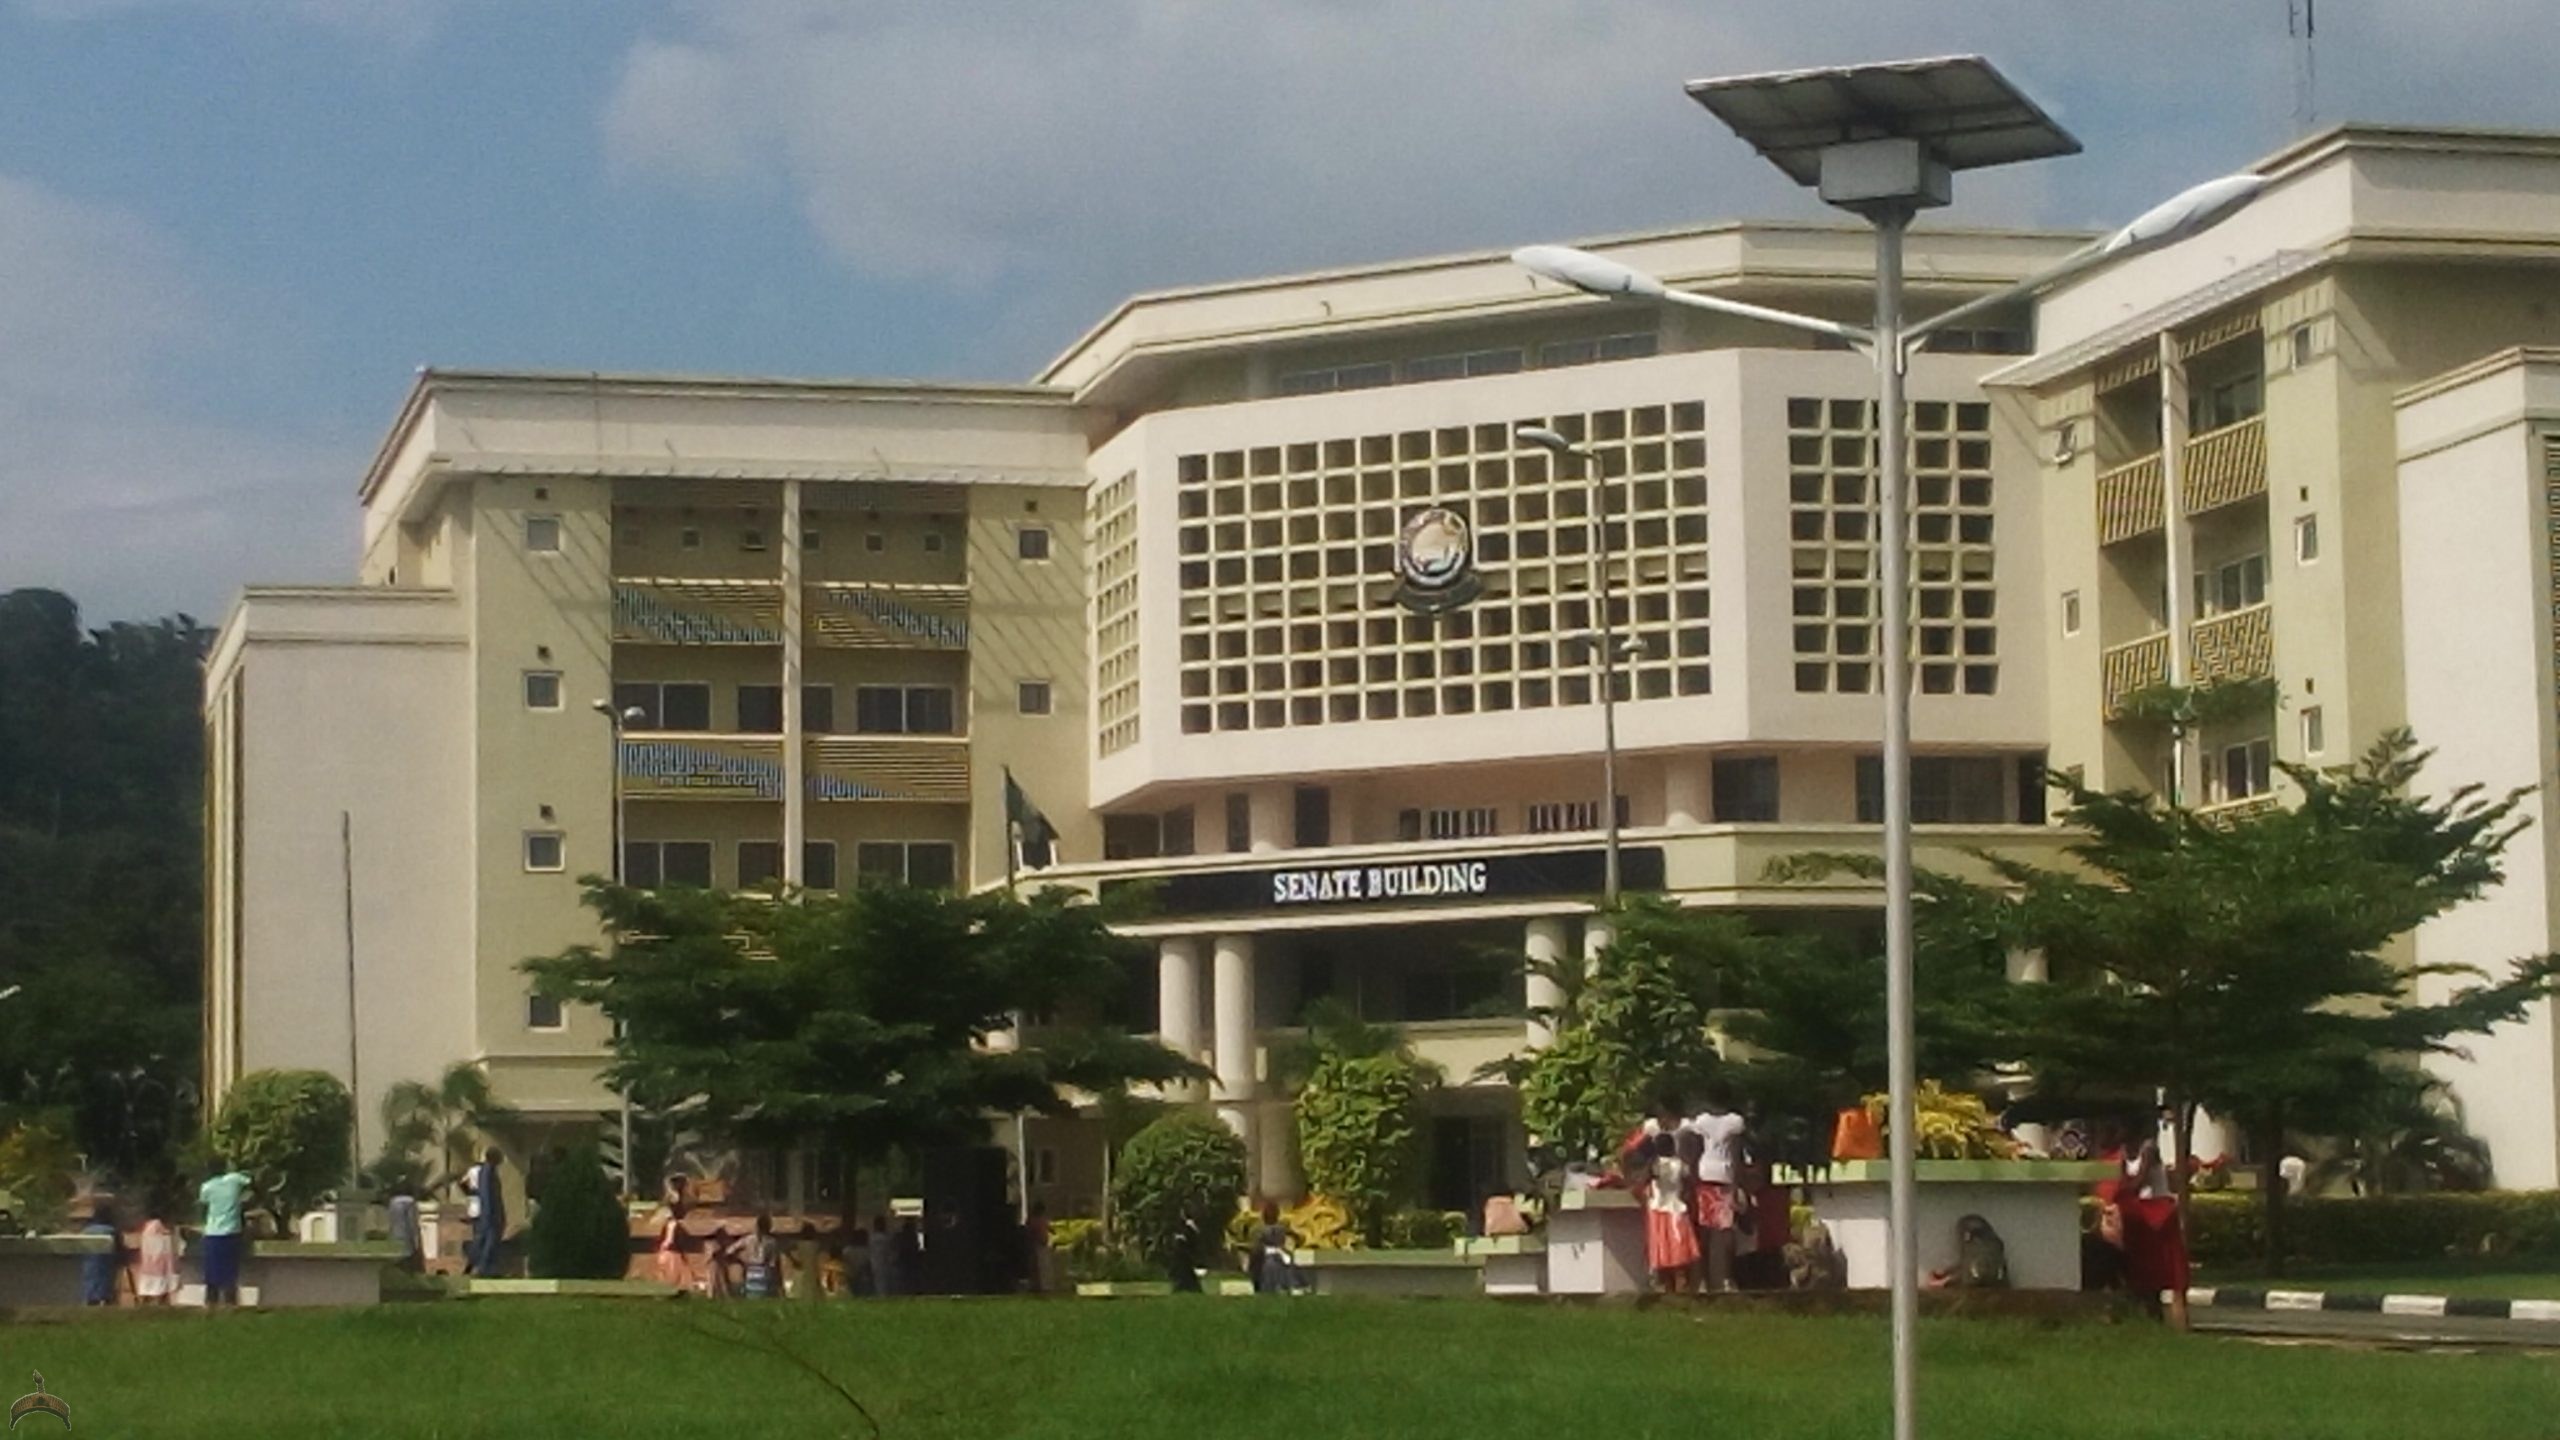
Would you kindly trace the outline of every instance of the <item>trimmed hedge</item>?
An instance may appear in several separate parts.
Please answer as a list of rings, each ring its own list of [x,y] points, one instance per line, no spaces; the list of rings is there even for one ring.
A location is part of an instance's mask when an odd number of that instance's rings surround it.
[[[2484,1253],[2560,1253],[2560,1191],[2500,1191],[2473,1193],[2446,1192],[2356,1197],[2295,1197],[2284,1204],[2288,1258],[2317,1263],[2399,1262]],[[2191,1255],[2204,1265],[2247,1263],[2263,1257],[2264,1211],[2257,1193],[2193,1194],[2188,1229]]]

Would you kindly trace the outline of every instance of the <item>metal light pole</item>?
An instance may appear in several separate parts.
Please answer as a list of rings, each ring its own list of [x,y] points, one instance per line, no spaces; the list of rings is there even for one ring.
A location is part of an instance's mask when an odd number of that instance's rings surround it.
[[[595,700],[592,707],[607,720],[611,747],[612,822],[611,827],[611,877],[618,888],[625,880],[626,790],[623,782],[622,737],[624,726],[645,719],[645,713],[639,706],[617,709],[609,700]],[[626,1086],[619,1091],[620,1185],[626,1200],[632,1193],[632,1106]]]
[[[2198,185],[2145,212],[2128,226],[2025,279],[1910,326],[1903,324],[1903,241],[1916,212],[1948,202],[1952,171],[2078,152],[2079,144],[1978,56],[1698,81],[1687,91],[1798,182],[1819,187],[1823,200],[1868,217],[1878,235],[1875,319],[1872,330],[1710,295],[1670,290],[1659,278],[1578,249],[1535,245],[1514,253],[1515,262],[1541,276],[1605,297],[1647,299],[1800,329],[1847,341],[1872,356],[1877,374],[1883,784],[1890,1142],[1893,1436],[1898,1440],[1916,1437],[1917,1289],[1912,835],[1909,803],[1908,466],[1904,388],[1909,356],[1934,332],[1955,321],[2018,299],[2117,256],[2196,233],[2253,199],[2267,183],[2260,175],[2234,175]]]
[[[1569,456],[1577,460],[1590,483],[1592,515],[1591,587],[1597,612],[1597,673],[1603,734],[1604,909],[1614,913],[1620,901],[1622,885],[1615,707],[1619,657],[1612,612],[1614,588],[1608,527],[1609,501],[1606,463],[1598,453],[1570,441],[1562,433],[1546,427],[1524,426],[1516,428],[1515,436],[1560,458]]]

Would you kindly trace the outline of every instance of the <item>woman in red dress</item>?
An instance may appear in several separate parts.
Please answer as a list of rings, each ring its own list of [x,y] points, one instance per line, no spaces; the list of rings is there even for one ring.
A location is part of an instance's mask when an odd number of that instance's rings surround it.
[[[2191,1271],[2178,1204],[2169,1186],[2156,1141],[2144,1140],[2136,1148],[2128,1137],[2105,1151],[2104,1158],[2117,1167],[2118,1177],[2098,1182],[2094,1189],[2102,1208],[2102,1226],[2112,1214],[2116,1242],[2123,1252],[2125,1285],[2155,1316],[2162,1313],[2163,1295],[2168,1295],[2169,1317],[2183,1329]]]

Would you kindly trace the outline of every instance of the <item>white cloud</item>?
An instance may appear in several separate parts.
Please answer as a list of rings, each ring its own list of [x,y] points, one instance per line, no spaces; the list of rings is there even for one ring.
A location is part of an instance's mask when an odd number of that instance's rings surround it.
[[[2102,8],[2037,0],[1797,0],[1784,6],[1697,0],[1097,0],[921,5],[873,0],[678,0],[672,23],[630,50],[601,126],[616,175],[708,190],[785,185],[827,245],[865,275],[970,290],[994,288],[1038,309],[1090,316],[1127,288],[1688,220],[1811,210],[1679,91],[1690,76],[1965,50],[1988,52],[2081,131],[2088,157],[1966,182],[1955,221],[2105,224],[2176,187],[2253,159],[2292,134],[2293,64],[2281,8],[2132,0]],[[2535,76],[2539,7],[2524,0],[2439,0],[2422,25],[2384,0],[2332,0],[2323,10],[2324,114],[2560,124],[2560,99]]]
[[[189,368],[237,363],[238,326],[229,325],[162,236],[131,217],[18,178],[0,177],[0,399],[0,588],[31,585],[64,589],[100,618],[120,618],[180,609],[212,614],[247,578],[341,578],[352,561],[354,468],[363,455],[343,439],[270,431],[197,411]]]

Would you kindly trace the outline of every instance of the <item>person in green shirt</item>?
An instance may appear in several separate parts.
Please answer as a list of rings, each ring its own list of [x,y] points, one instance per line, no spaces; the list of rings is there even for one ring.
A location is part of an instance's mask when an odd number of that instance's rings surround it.
[[[249,1175],[232,1168],[227,1158],[217,1157],[212,1161],[210,1177],[200,1186],[199,1197],[204,1213],[202,1270],[206,1307],[239,1304],[239,1276],[244,1242],[242,1219],[243,1202],[253,1183]]]

